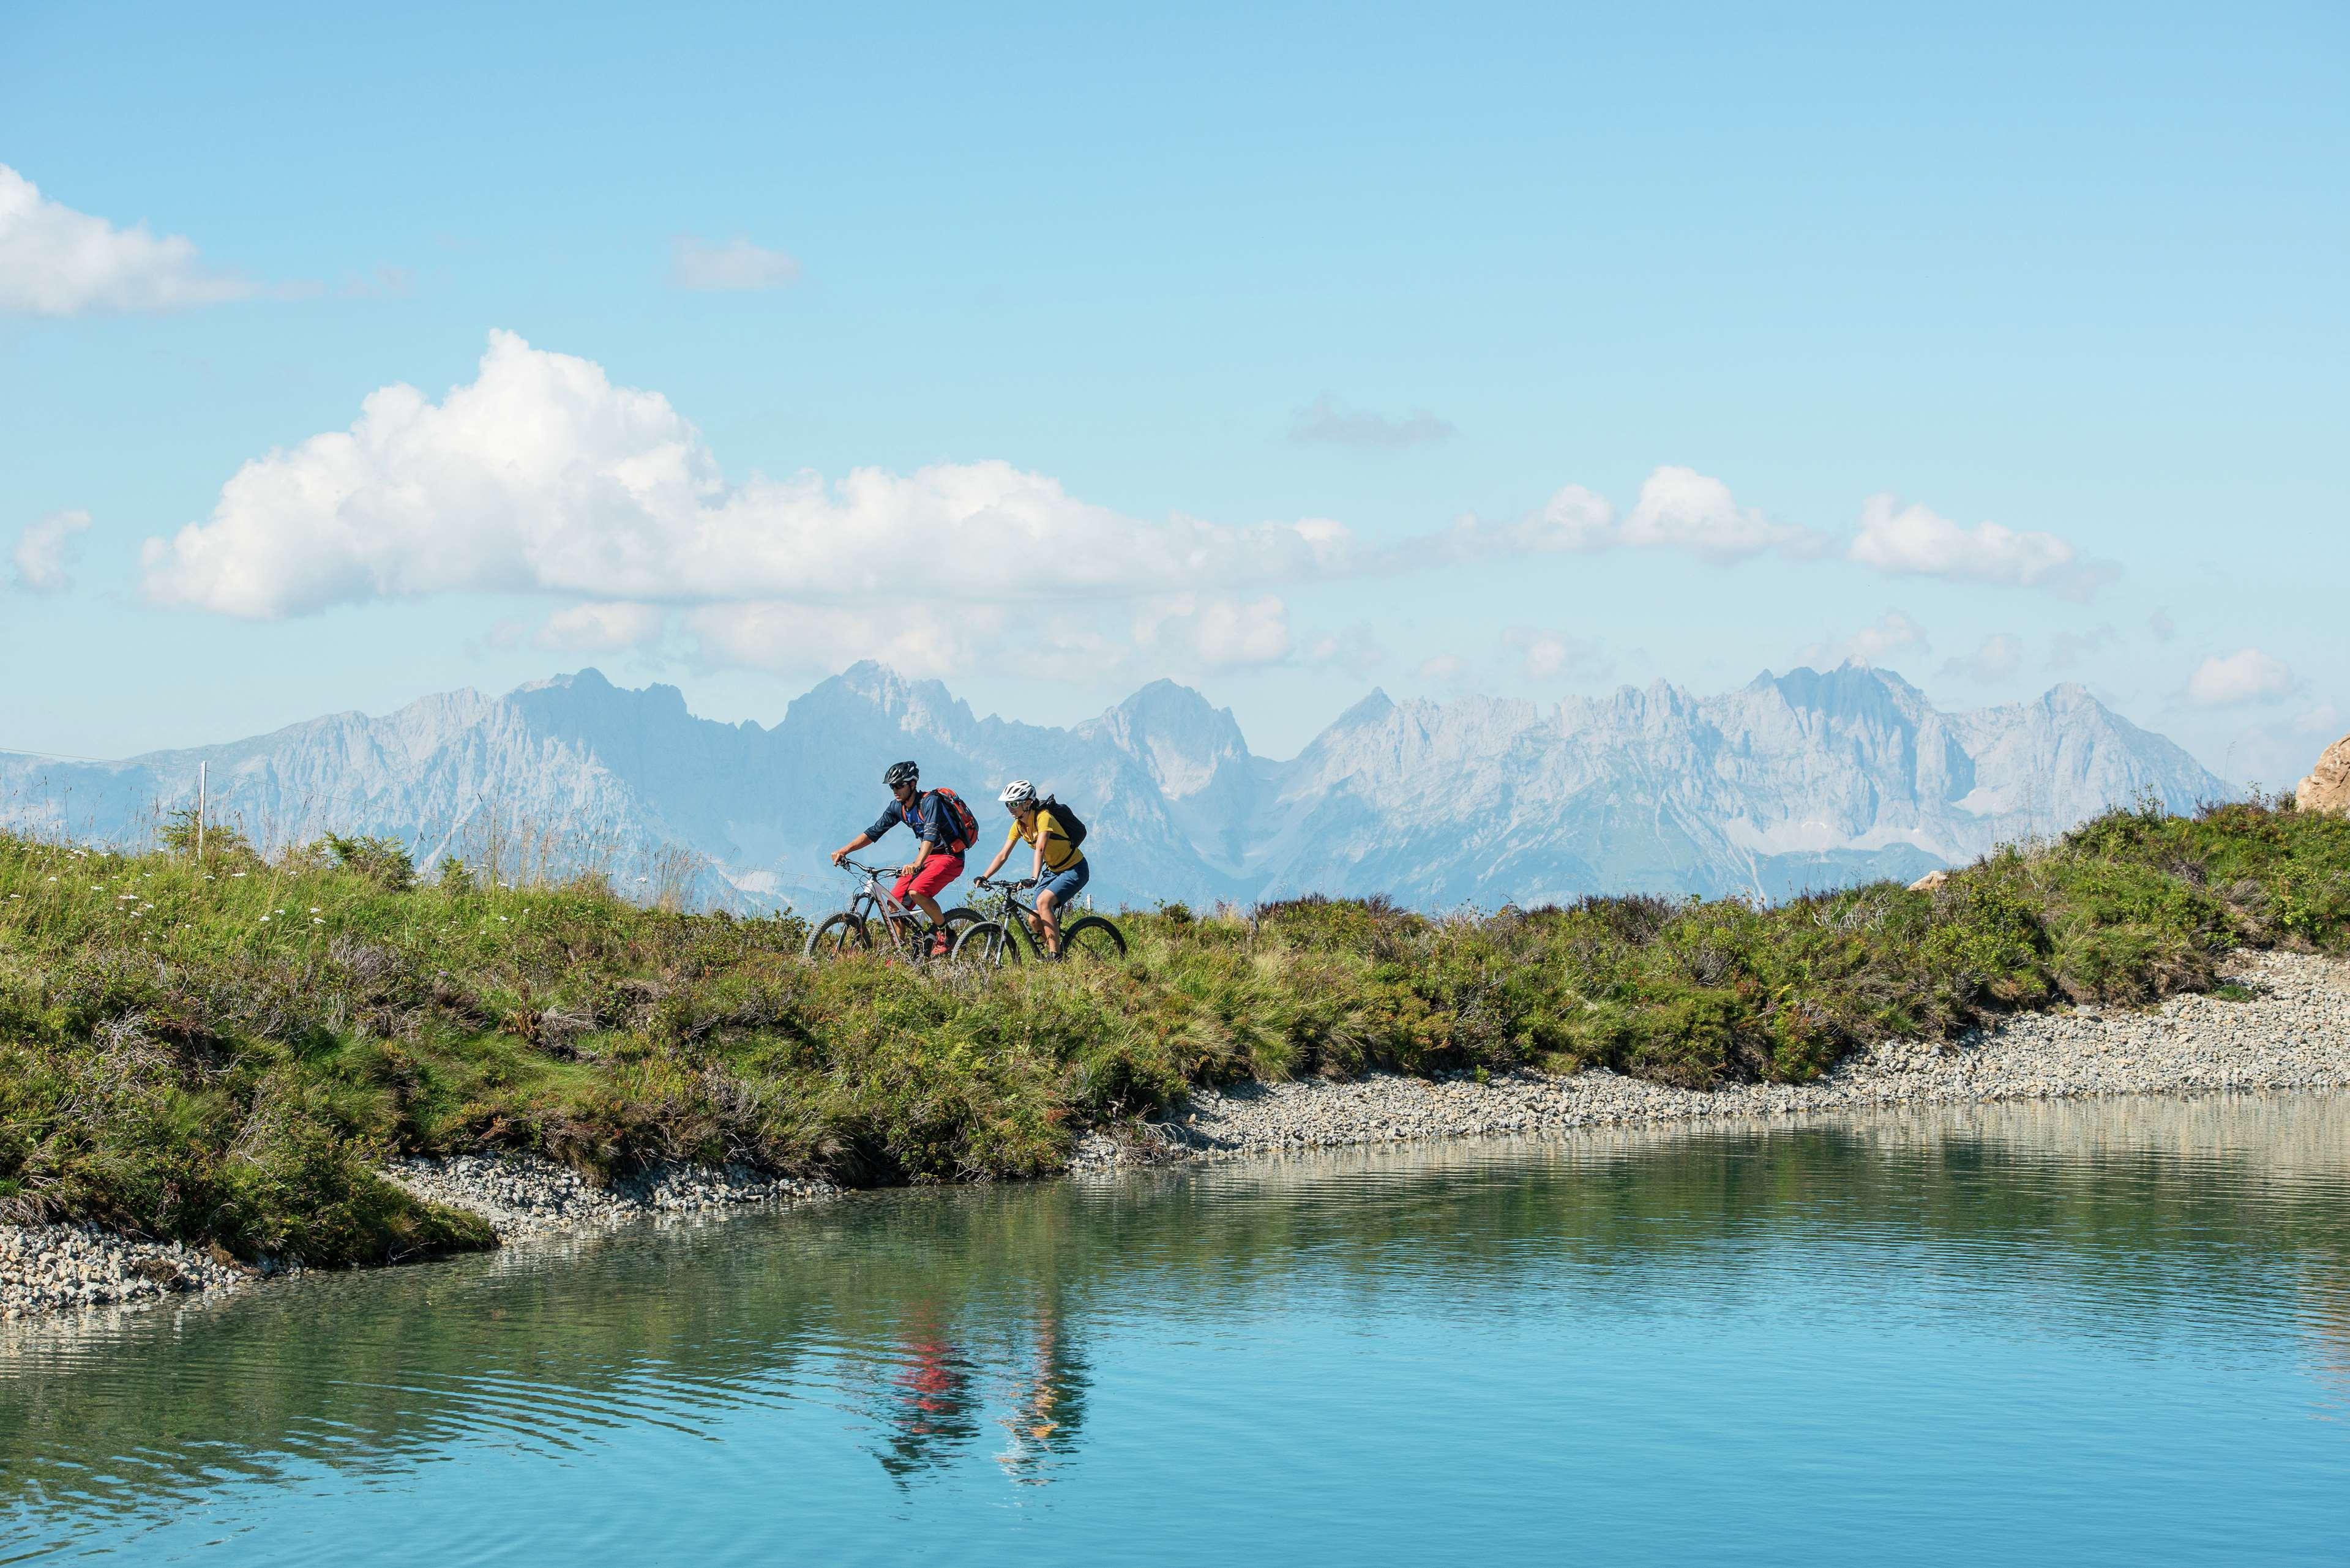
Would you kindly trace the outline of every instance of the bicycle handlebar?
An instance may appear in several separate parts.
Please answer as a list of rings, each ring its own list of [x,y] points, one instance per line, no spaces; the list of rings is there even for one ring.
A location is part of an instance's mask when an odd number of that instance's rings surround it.
[[[839,864],[841,867],[870,876],[895,875],[902,871],[903,867],[879,867],[858,862],[851,858],[844,858]]]
[[[993,879],[983,877],[974,879],[974,887],[982,888],[997,888],[1017,891],[1034,888],[1037,879],[1033,877],[1014,880]]]

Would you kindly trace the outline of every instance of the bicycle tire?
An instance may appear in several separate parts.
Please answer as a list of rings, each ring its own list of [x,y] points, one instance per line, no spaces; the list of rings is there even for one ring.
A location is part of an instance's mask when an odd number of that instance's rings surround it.
[[[1059,946],[1061,957],[1085,962],[1107,962],[1124,960],[1128,947],[1122,934],[1113,923],[1098,916],[1087,916],[1066,925],[1061,930]]]
[[[1016,937],[1003,922],[983,920],[965,928],[955,941],[951,961],[958,965],[968,964],[975,968],[994,969],[1016,964],[1022,960]]]
[[[839,912],[828,917],[811,930],[804,946],[803,956],[811,961],[819,961],[871,951],[870,933],[863,921],[852,913]]]

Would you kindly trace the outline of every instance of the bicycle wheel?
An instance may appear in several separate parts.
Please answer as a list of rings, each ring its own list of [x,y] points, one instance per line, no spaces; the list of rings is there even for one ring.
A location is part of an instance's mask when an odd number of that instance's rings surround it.
[[[994,969],[1019,962],[1021,956],[1016,937],[1001,922],[983,921],[966,927],[957,939],[952,953],[952,961],[959,965],[970,965],[976,968]]]
[[[1123,936],[1110,921],[1097,916],[1087,916],[1068,924],[1061,929],[1061,957],[1081,962],[1107,962],[1124,959],[1127,950]]]
[[[951,950],[967,929],[975,925],[985,923],[987,918],[980,912],[968,907],[957,907],[942,910],[941,924],[948,933]]]
[[[804,956],[811,960],[821,961],[870,951],[871,936],[864,922],[851,913],[840,912],[827,918],[810,932],[804,949]]]

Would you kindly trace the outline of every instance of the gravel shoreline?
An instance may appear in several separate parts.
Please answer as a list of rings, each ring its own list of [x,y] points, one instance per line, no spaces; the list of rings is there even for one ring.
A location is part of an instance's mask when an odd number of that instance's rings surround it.
[[[2150,1010],[2086,1007],[2061,1012],[2023,1014],[1952,1042],[1888,1041],[1813,1084],[1738,1086],[1708,1093],[1659,1085],[1599,1070],[1563,1077],[1523,1070],[1481,1084],[1465,1075],[1436,1082],[1385,1074],[1345,1083],[1316,1081],[1201,1091],[1147,1132],[1151,1141],[1101,1150],[1092,1164],[1129,1164],[1446,1138],[1565,1134],[1580,1127],[1633,1123],[1784,1116],[1877,1106],[2238,1089],[2350,1087],[2350,962],[2307,955],[2262,952],[2237,960],[2229,976],[2253,993],[2249,1001],[2181,995]]]
[[[837,1195],[840,1189],[823,1181],[767,1176],[746,1168],[663,1167],[605,1187],[556,1162],[532,1156],[461,1156],[397,1161],[382,1174],[418,1197],[478,1213],[505,1244],[577,1228],[621,1223],[648,1216],[708,1212],[745,1205],[800,1201]],[[88,1225],[0,1226],[0,1321],[76,1308],[145,1304],[173,1296],[218,1294],[261,1279],[301,1271],[266,1260],[256,1269],[216,1248],[203,1252],[176,1244],[140,1241]]]
[[[650,1214],[706,1211],[746,1204],[798,1201],[837,1195],[841,1189],[818,1180],[767,1176],[743,1165],[721,1168],[667,1166],[605,1186],[596,1185],[574,1169],[545,1158],[527,1156],[459,1156],[399,1161],[384,1174],[417,1196],[482,1215],[506,1242],[576,1226],[622,1222]]]
[[[2350,1087],[2350,962],[2302,954],[2247,954],[2229,972],[2251,998],[2177,997],[2150,1011],[2097,1008],[2025,1015],[1952,1042],[1889,1041],[1810,1085],[1762,1085],[1706,1092],[1669,1088],[1598,1070],[1565,1077],[1523,1071],[1480,1084],[1465,1075],[1434,1082],[1393,1075],[1199,1091],[1164,1120],[1080,1137],[1068,1168],[1076,1174],[1202,1158],[1480,1137],[1556,1136],[1588,1127],[1794,1115],[1892,1106],[1926,1106],[2097,1096]],[[552,1160],[518,1155],[398,1161],[385,1175],[420,1196],[481,1214],[505,1242],[641,1218],[833,1197],[841,1189],[821,1181],[767,1176],[748,1168],[669,1167],[604,1187]],[[246,1267],[223,1252],[129,1239],[90,1226],[0,1226],[0,1317],[218,1293],[286,1269]]]

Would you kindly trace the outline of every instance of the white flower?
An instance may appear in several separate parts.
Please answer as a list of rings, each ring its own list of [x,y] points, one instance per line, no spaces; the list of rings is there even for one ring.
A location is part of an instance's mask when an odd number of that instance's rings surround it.
[[[51,876],[46,878],[47,881],[53,883],[59,879],[55,876]]]
[[[314,918],[312,923],[316,926],[321,926],[325,923],[322,919]]]
[[[267,914],[260,918],[260,923],[269,923],[271,919]]]
[[[495,918],[501,922],[504,923],[508,921],[508,918],[502,915]]]
[[[244,877],[250,874],[244,871],[241,871],[232,874],[233,879]]]
[[[309,908],[309,912],[314,915],[321,913],[320,907],[314,906]]]

